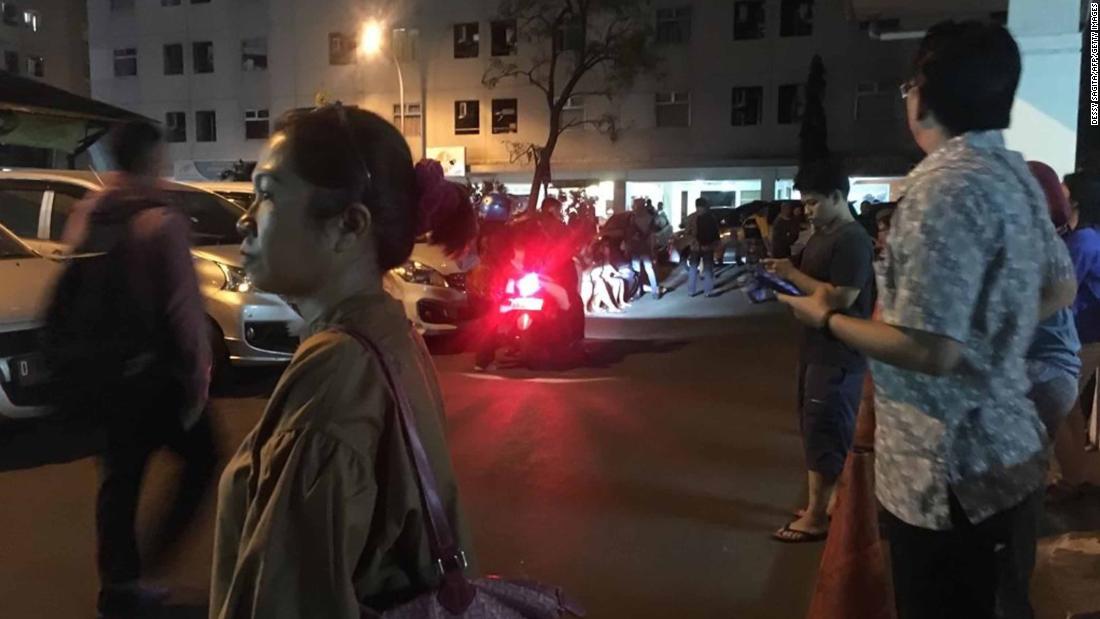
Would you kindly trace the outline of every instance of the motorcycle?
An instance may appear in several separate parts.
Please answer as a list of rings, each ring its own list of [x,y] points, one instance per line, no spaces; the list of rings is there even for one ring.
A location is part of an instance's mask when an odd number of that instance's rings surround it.
[[[508,281],[503,298],[498,309],[497,334],[505,355],[531,368],[567,365],[576,362],[576,356],[581,350],[579,345],[584,332],[578,333],[572,315],[575,311],[574,302],[563,287],[544,275],[534,272],[529,272]]]

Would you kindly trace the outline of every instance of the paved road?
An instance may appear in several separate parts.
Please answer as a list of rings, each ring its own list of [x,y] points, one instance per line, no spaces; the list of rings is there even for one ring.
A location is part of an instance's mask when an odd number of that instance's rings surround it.
[[[684,618],[790,619],[804,616],[821,546],[784,546],[767,537],[799,502],[804,482],[790,386],[795,350],[793,325],[785,318],[750,307],[736,290],[718,299],[686,300],[681,290],[659,305],[644,300],[627,319],[591,321],[590,332],[599,337],[648,337],[642,341],[607,340],[594,343],[598,366],[554,374],[511,371],[487,375],[470,375],[471,355],[448,353],[436,357],[448,407],[450,444],[484,570],[560,584],[587,606],[592,618],[673,619]],[[93,551],[94,461],[84,460],[0,473],[0,618],[11,619],[90,617],[96,588]],[[178,607],[165,617],[202,618],[210,557],[212,506],[208,506],[180,553],[155,580],[178,588]],[[252,375],[236,395],[215,401],[214,416],[225,450],[233,449],[260,415],[273,375]],[[153,513],[173,467],[166,459],[154,463],[143,513]],[[18,450],[0,443],[0,460],[6,467],[19,458]],[[78,453],[87,447],[86,436],[56,447]],[[671,313],[682,317],[672,325],[660,316]]]

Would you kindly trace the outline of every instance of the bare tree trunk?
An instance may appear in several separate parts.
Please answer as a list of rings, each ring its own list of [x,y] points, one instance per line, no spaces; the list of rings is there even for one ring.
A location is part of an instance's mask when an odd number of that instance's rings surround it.
[[[538,207],[537,201],[543,188],[548,186],[552,179],[552,171],[551,162],[558,138],[557,122],[552,121],[550,137],[538,156],[529,194],[529,209]]]

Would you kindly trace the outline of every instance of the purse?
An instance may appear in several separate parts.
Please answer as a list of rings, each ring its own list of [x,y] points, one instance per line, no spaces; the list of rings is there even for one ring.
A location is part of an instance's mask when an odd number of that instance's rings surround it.
[[[441,499],[432,469],[417,430],[406,391],[394,373],[395,362],[364,334],[345,328],[335,329],[353,338],[368,352],[379,360],[384,376],[397,402],[399,430],[407,447],[419,484],[432,556],[441,577],[437,590],[425,593],[410,601],[382,612],[364,611],[363,619],[452,619],[458,617],[469,619],[554,619],[569,615],[584,617],[584,610],[564,595],[560,588],[550,587],[533,582],[491,576],[470,580],[465,577],[466,558],[456,540]]]

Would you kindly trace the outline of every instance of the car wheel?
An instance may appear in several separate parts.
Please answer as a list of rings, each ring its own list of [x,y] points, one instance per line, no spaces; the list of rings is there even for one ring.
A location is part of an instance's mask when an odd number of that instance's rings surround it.
[[[219,326],[211,319],[209,323],[209,333],[211,356],[211,392],[222,392],[232,383],[232,367],[230,363],[229,350],[225,343],[223,333]]]

